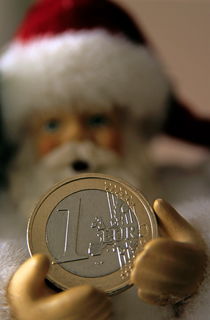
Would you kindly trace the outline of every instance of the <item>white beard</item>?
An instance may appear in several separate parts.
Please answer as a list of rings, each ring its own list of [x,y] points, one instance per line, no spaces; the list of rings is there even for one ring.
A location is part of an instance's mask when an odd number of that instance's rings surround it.
[[[46,192],[55,184],[63,180],[71,177],[79,173],[70,166],[72,162],[79,159],[85,161],[89,164],[88,172],[103,173],[112,175],[123,179],[127,181],[131,184],[144,191],[149,198],[153,194],[154,184],[151,178],[151,172],[148,160],[145,155],[144,145],[141,145],[141,153],[137,151],[136,147],[131,146],[125,156],[120,156],[114,152],[99,147],[88,141],[80,143],[73,142],[63,145],[56,149],[40,160],[36,160],[31,149],[30,142],[26,143],[16,158],[10,171],[10,186],[9,191],[13,201],[19,212],[29,218],[29,216],[40,197]],[[138,142],[138,148],[140,147]]]

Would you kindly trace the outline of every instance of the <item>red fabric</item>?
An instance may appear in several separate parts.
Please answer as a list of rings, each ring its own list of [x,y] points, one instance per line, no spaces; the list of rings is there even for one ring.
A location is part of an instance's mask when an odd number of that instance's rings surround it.
[[[163,128],[163,132],[168,135],[174,137],[174,138],[183,140],[193,144],[200,145],[205,147],[210,148],[210,120],[208,119],[200,118],[195,115],[188,109],[186,104],[172,96],[170,98],[168,111]]]
[[[88,30],[98,28],[102,28],[113,33],[122,33],[134,41],[137,42],[145,43],[145,39],[129,16],[120,8],[116,5],[106,0],[39,0],[31,9],[28,13],[24,21],[16,35],[16,39],[23,42],[27,42],[37,37],[52,36],[68,31]]]

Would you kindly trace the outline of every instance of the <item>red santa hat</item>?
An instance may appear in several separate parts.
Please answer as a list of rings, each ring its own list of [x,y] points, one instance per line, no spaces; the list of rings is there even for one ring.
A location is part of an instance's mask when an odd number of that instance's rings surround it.
[[[80,110],[89,110],[96,107],[99,112],[117,105],[127,107],[134,113],[139,116],[159,113],[165,104],[168,94],[168,84],[160,66],[150,51],[140,31],[125,11],[107,0],[38,0],[28,13],[12,42],[2,55],[0,60],[1,90],[3,117],[11,136],[18,137],[23,120],[30,111],[39,109],[44,110],[55,107],[66,106]]]

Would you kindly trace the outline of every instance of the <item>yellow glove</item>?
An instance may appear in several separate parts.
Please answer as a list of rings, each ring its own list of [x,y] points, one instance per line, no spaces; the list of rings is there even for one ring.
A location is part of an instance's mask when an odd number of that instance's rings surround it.
[[[64,292],[56,293],[47,287],[44,280],[49,268],[49,263],[48,258],[43,255],[35,255],[21,266],[14,275],[11,280],[8,287],[8,299],[14,319],[21,320],[73,320],[103,320],[110,319],[111,311],[111,307],[110,302],[104,293],[92,287],[87,285],[75,287]]]
[[[146,302],[153,304],[163,305],[176,303],[192,295],[198,288],[203,278],[206,264],[205,246],[199,233],[167,203],[163,200],[159,199],[154,202],[153,208],[157,216],[160,231],[164,237],[153,240],[149,242],[141,253],[137,256],[131,276],[131,280],[138,288],[138,294],[140,298]]]

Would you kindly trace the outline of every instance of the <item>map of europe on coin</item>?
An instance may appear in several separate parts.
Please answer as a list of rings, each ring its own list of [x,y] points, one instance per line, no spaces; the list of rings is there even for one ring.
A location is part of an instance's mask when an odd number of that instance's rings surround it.
[[[119,179],[99,174],[91,174],[78,176],[55,186],[40,202],[36,208],[29,222],[28,231],[28,244],[30,253],[43,253],[48,255],[52,265],[48,279],[61,289],[84,283],[88,283],[96,286],[110,294],[123,290],[130,285],[129,278],[135,257],[143,248],[148,241],[157,236],[157,226],[153,211],[144,197],[129,185]]]

